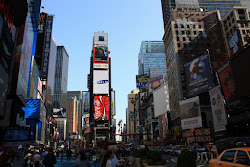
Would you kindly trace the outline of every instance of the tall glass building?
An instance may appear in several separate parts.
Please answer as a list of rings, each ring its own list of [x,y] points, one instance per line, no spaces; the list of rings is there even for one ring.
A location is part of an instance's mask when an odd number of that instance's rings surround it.
[[[66,110],[67,104],[67,90],[68,76],[68,72],[69,56],[64,46],[57,46],[57,51],[56,66],[55,73],[54,92],[53,97],[54,103],[54,108],[63,108],[64,112]]]
[[[217,10],[217,8],[220,12],[222,18],[229,10],[230,10],[232,6],[241,6],[241,1],[239,0],[199,0],[199,3],[200,7],[210,10]]]
[[[160,75],[166,74],[166,63],[165,58],[164,45],[163,41],[142,41],[142,42],[138,59],[138,74],[140,75],[147,74],[151,76],[149,77],[154,77]]]

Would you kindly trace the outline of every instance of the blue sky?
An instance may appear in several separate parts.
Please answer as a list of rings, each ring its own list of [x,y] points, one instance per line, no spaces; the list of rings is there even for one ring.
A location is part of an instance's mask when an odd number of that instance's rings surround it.
[[[109,34],[109,47],[111,60],[112,74],[112,86],[116,92],[116,116],[117,124],[120,119],[122,119],[124,124],[126,120],[125,111],[128,103],[127,96],[131,91],[131,90],[136,88],[136,83],[135,78],[138,73],[138,54],[140,49],[141,41],[146,40],[161,40],[163,36],[163,23],[161,7],[161,0],[69,0],[42,0],[42,5],[45,8],[40,11],[55,15],[52,34],[58,46],[64,45],[69,55],[68,91],[87,91],[87,74],[89,74],[91,52],[94,32],[103,31]]]

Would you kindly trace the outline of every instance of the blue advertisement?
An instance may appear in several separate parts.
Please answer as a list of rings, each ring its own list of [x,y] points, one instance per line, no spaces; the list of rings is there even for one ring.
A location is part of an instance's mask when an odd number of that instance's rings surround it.
[[[207,91],[214,87],[212,75],[210,62],[209,57],[210,56],[206,54],[202,56],[201,56],[186,64],[185,63],[186,79],[187,85],[188,95],[191,96]]]
[[[31,129],[30,140],[35,140],[36,132],[36,120],[26,120],[26,123],[28,126],[29,124]]]
[[[26,106],[22,108],[25,113],[25,114],[24,118],[27,119],[39,119],[40,117],[39,111],[40,105],[40,99],[27,99],[26,102],[27,100]]]
[[[25,141],[29,140],[29,136],[30,132],[29,130],[7,130],[7,131],[4,136],[0,140],[5,141]]]

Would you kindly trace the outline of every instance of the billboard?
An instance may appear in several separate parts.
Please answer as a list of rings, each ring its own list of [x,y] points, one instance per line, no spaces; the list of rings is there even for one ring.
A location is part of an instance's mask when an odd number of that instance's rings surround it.
[[[34,56],[32,58],[32,64],[31,71],[30,80],[29,95],[30,98],[36,98],[37,96],[38,90],[37,92],[38,81],[39,73],[38,69]]]
[[[25,113],[25,114],[24,118],[27,119],[40,119],[39,108],[40,110],[40,99],[26,99],[26,106],[22,108]]]
[[[144,88],[148,88],[148,83],[149,75],[136,75],[136,87],[139,89]]]
[[[169,102],[169,100],[168,85],[166,84],[164,85],[155,91],[153,93],[154,107],[155,117],[157,117],[163,114],[168,111],[170,111]]]
[[[239,47],[243,45],[243,44],[240,33],[238,29],[237,28],[229,41],[229,45],[231,49],[232,53],[233,54],[234,54],[240,49]]]
[[[143,105],[141,104],[146,103],[147,98],[148,96],[148,92],[140,92],[140,105]]]
[[[110,104],[109,106],[110,101],[109,100],[109,96],[94,96],[94,106],[93,110],[94,120],[96,121],[103,120],[107,121],[110,120],[109,114],[110,108]]]
[[[16,51],[16,58],[20,58],[20,62],[19,66],[17,65],[15,66],[19,68],[19,71],[18,69],[14,67],[14,72],[18,73],[18,78],[16,94],[20,96],[20,95],[24,98],[25,98],[29,95],[27,94],[28,90],[28,87],[30,70],[31,62],[32,52],[34,37],[33,27],[31,19],[31,14],[29,11],[28,13],[25,25],[20,26],[18,35]]]
[[[186,64],[185,65],[186,76],[187,88],[189,96],[193,96],[193,95],[207,91],[214,87],[213,80],[210,63],[209,56],[208,54],[201,56]]]
[[[198,128],[202,127],[202,121],[200,107],[199,97],[197,96],[186,100],[184,100],[179,102],[180,106],[181,122],[182,129]]]
[[[5,111],[6,97],[7,99],[8,84],[9,78],[8,74],[4,68],[1,64],[0,62],[0,75],[1,73],[0,78],[0,110],[1,108],[0,113],[0,117],[4,117]]]
[[[7,130],[7,131],[4,135],[0,140],[5,141],[28,141],[30,136],[30,130],[26,129],[28,130]]]
[[[108,33],[103,33],[95,32],[94,35],[94,45],[97,46],[97,45],[100,46],[108,46]]]
[[[151,122],[152,120],[152,111],[151,107],[152,106],[148,107],[146,111],[147,113],[147,123]]]
[[[82,115],[89,114],[90,108],[90,96],[89,92],[83,92],[82,95],[83,102],[81,103],[83,104],[82,107]]]
[[[226,130],[226,126],[227,122],[225,111],[223,99],[220,88],[220,86],[218,86],[213,89],[209,91],[210,95],[210,98],[212,111],[214,126],[214,130],[215,132],[219,131]]]
[[[44,41],[43,50],[42,60],[41,71],[41,79],[47,79],[48,73],[49,60],[50,50],[51,40],[52,30],[53,20],[53,16],[47,16],[46,21],[45,28],[44,32],[45,31]]]
[[[239,100],[239,96],[237,86],[233,75],[231,66],[229,64],[226,68],[219,72],[219,77],[220,81],[224,94],[226,102],[229,105],[238,100]]]
[[[152,92],[158,88],[162,85],[164,84],[164,76],[162,75],[148,79],[149,91],[150,92]]]
[[[115,91],[111,91],[111,113],[113,116],[116,115],[116,111],[115,98]]]
[[[108,47],[94,47],[93,52],[93,61],[94,65],[95,63],[102,64],[109,64],[109,54]]]
[[[109,71],[107,70],[94,70],[93,73],[93,94],[109,94]]]
[[[44,33],[45,31],[45,25],[47,14],[45,13],[40,13],[39,20],[38,33]]]

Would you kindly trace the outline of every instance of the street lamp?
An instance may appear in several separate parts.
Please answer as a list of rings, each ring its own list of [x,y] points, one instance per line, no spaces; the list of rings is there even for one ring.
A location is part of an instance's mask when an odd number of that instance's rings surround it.
[[[136,131],[136,111],[135,106],[136,108],[136,102],[138,99],[138,95],[136,94],[134,95],[136,96],[128,99],[131,99],[131,104],[135,105],[134,106],[134,134]],[[135,137],[134,138],[135,140]]]

